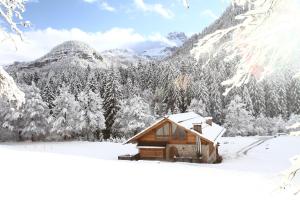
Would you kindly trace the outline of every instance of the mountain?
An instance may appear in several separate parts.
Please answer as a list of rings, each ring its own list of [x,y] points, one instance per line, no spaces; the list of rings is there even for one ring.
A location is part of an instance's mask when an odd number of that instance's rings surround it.
[[[177,47],[173,53],[170,57],[170,59],[173,59],[177,57],[188,56],[190,55],[190,52],[200,39],[201,39],[207,35],[212,33],[216,31],[217,30],[224,29],[235,25],[241,22],[242,21],[235,18],[235,17],[247,11],[248,10],[244,8],[239,6],[234,5],[236,6],[229,6],[218,19],[215,20],[212,24],[205,28],[202,32],[195,34],[189,38],[181,45],[178,48]]]
[[[84,68],[88,67],[95,68],[102,68],[108,66],[104,59],[99,53],[84,42],[76,41],[67,41],[55,47],[48,53],[44,56],[34,61],[29,62],[15,63],[7,67],[10,71],[12,68],[16,68],[20,70],[25,69],[29,70],[38,68],[43,69],[51,68],[52,69],[56,68],[73,67],[80,67]]]
[[[187,40],[187,36],[182,32],[171,32],[163,39],[159,41],[149,41],[141,42],[130,47],[137,54],[145,58],[159,60],[165,58],[171,55],[175,52],[177,48],[183,44]]]
[[[109,50],[102,51],[101,54],[108,66],[111,66],[120,65],[124,67],[128,66],[131,64],[137,63],[140,62],[145,62],[149,60],[147,57],[143,56],[138,54],[132,50],[128,49],[113,49]]]

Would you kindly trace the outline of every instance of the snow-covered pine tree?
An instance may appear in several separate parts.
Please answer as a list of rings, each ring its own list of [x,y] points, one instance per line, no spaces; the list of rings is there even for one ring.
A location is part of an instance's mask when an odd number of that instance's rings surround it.
[[[167,112],[167,105],[168,104],[164,103],[164,89],[162,88],[156,88],[154,95],[154,116],[158,116],[160,117],[164,116]]]
[[[5,98],[10,101],[17,101],[19,105],[23,103],[25,100],[25,96],[23,92],[19,89],[11,76],[0,66],[0,98]]]
[[[118,77],[116,73],[112,68],[108,72],[107,76],[105,79],[105,85],[103,97],[103,106],[105,121],[105,126],[106,128],[104,132],[104,139],[106,139],[110,138],[112,131],[112,125],[113,125],[116,118],[116,116],[120,108],[120,101],[122,98],[121,99],[120,85],[118,81]]]
[[[40,137],[45,137],[49,130],[48,131],[49,126],[48,122],[49,116],[49,112],[47,104],[43,101],[40,94],[40,90],[36,87],[34,83],[31,84],[33,85],[24,87],[24,89],[26,101],[24,105],[23,112],[24,128],[22,131],[21,135],[23,139],[39,140],[42,138]]]
[[[264,86],[266,105],[266,116],[269,117],[275,117],[279,115],[281,106],[279,103],[279,94],[276,88],[275,81],[276,80],[270,79],[264,81]]]
[[[250,79],[248,84],[247,85],[250,97],[252,102],[253,108],[253,113],[255,117],[259,116],[260,114],[264,114],[266,113],[265,102],[265,97],[263,84],[259,82],[252,76]]]
[[[197,99],[202,102],[205,106],[205,113],[207,113],[207,112],[210,107],[209,97],[209,93],[208,88],[204,79],[202,75],[201,78],[201,79],[197,81],[193,81],[192,86],[193,96],[196,100]]]
[[[102,100],[99,94],[95,93],[91,90],[85,90],[78,94],[78,99],[80,106],[80,111],[79,109],[80,116],[80,120],[79,118],[78,124],[80,128],[85,135],[87,140],[90,140],[90,134],[93,134],[94,138],[99,139],[103,138],[99,135],[104,128],[105,130],[105,121],[102,108]]]
[[[7,113],[5,117],[5,122],[2,126],[8,128],[12,131],[17,135],[17,140],[38,140],[44,138],[48,132],[49,125],[48,122],[49,115],[48,108],[45,102],[41,98],[39,89],[38,89],[33,82],[31,86],[26,85],[22,86],[26,96],[26,101],[20,108],[16,108],[12,107]]]
[[[9,104],[5,106],[5,104],[2,104],[1,109],[1,111],[4,111],[3,114],[2,128],[7,129],[6,131],[10,131],[14,136],[10,137],[12,138],[17,141],[23,140],[22,139],[21,135],[24,128],[24,124],[22,108],[20,107],[17,107],[13,105]],[[23,103],[22,107],[25,105]]]
[[[61,137],[65,139],[73,137],[74,137],[76,133],[78,135],[80,131],[80,127],[78,126],[78,122],[80,118],[79,112],[80,108],[79,104],[75,99],[74,95],[70,94],[67,87],[62,87],[60,90],[60,95],[56,97],[56,98],[53,103],[54,103],[55,107],[53,109],[53,117],[51,121],[52,125],[51,134],[52,139],[57,139],[61,138]]]
[[[22,40],[22,33],[19,27],[26,27],[30,25],[30,21],[24,21],[22,15],[25,10],[25,0],[0,0],[0,14],[1,22],[0,28],[1,36],[0,40],[3,41],[9,38],[14,42],[15,37],[12,36],[12,33],[16,33]],[[16,101],[19,107],[24,101],[24,94],[16,85],[12,77],[8,75],[4,69],[0,65],[0,98],[5,98],[10,101]]]
[[[245,85],[243,86],[242,87],[242,96],[241,94],[244,104],[245,102],[246,108],[252,116],[254,112],[254,110],[251,97],[250,96],[248,89],[246,85]]]
[[[18,109],[16,105],[14,103],[10,102],[5,98],[0,98],[0,140],[2,141],[6,141],[10,140],[15,141],[19,140],[19,136],[21,132],[24,127],[22,125],[23,121],[22,120],[22,114],[20,108]]]
[[[287,100],[287,92],[286,88],[287,86],[287,82],[284,77],[284,73],[275,73],[273,77],[272,75],[271,77],[274,81],[274,89],[275,89],[277,94],[279,107],[278,108],[278,115],[279,115],[285,119],[287,119],[288,115]]]
[[[202,116],[206,116],[208,115],[206,111],[206,106],[201,99],[199,100],[194,98],[193,100],[192,98],[190,105],[187,110],[190,111],[194,112]]]
[[[114,123],[112,128],[115,135],[115,136],[124,137],[128,138],[139,132],[143,129],[150,125],[154,121],[154,117],[151,114],[150,108],[148,103],[145,100],[138,96],[136,96],[132,98],[127,100],[123,100],[121,104],[121,108],[116,117],[116,119]]]
[[[89,90],[90,90],[95,93],[99,92],[98,91],[98,84],[96,78],[92,72],[91,74],[89,74],[87,79],[86,88],[84,89]]]
[[[76,99],[78,98],[78,94],[83,90],[84,86],[82,81],[78,75],[77,76],[77,72],[72,79],[72,81],[70,83],[70,91],[73,95],[74,93],[74,95]]]
[[[126,98],[130,98],[134,96],[134,95],[138,95],[140,92],[140,90],[138,86],[133,84],[132,80],[131,79],[127,79],[127,80],[126,84],[122,85],[122,97],[126,99]]]
[[[208,85],[209,90],[210,98],[209,96],[210,107],[209,112],[208,114],[214,118],[218,123],[222,122],[223,104],[222,98],[223,98],[220,87],[220,83],[216,76],[218,75],[213,75],[213,72],[211,72],[210,76],[211,78],[209,86]]]
[[[187,109],[190,104],[192,96],[191,83],[191,78],[189,74],[188,73],[188,69],[187,71],[188,66],[186,66],[183,62],[180,67],[180,73],[175,80],[174,84],[175,84],[176,105],[177,109],[178,107],[179,112],[183,113],[187,111]]]
[[[49,110],[50,108],[50,113],[51,111],[54,106],[53,100],[54,101],[56,96],[55,92],[54,83],[52,79],[50,79],[49,83],[46,84],[41,91],[41,96],[43,100],[48,106]]]
[[[179,70],[172,64],[168,62],[162,65],[162,69],[160,77],[161,79],[160,85],[161,85],[163,93],[162,92],[163,98],[163,102],[159,103],[160,104],[166,104],[165,109],[164,111],[160,111],[158,112],[163,113],[167,114],[169,110],[172,114],[173,113],[175,112],[176,96],[176,90],[174,82],[179,75]]]
[[[289,90],[290,108],[290,112],[295,114],[300,115],[300,79],[296,78],[294,78],[292,82],[292,86],[290,92]]]
[[[226,116],[224,125],[227,129],[227,135],[231,136],[242,135],[240,136],[245,136],[250,135],[253,131],[253,121],[254,119],[246,108],[246,106],[243,102],[242,98],[237,95],[236,95],[232,101],[230,103],[227,108]]]

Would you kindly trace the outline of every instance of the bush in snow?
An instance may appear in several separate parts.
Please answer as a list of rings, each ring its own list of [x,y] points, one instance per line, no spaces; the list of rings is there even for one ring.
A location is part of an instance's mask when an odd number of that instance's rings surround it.
[[[261,115],[257,117],[254,121],[254,134],[263,136],[264,135],[274,135],[278,133],[281,133],[286,131],[285,124],[287,123],[281,118],[283,117],[278,117],[274,118],[266,117],[265,116],[261,114]]]
[[[116,117],[116,119],[113,125],[113,131],[117,137],[128,137],[132,136],[148,126],[154,121],[154,117],[151,114],[150,108],[148,103],[147,103],[140,97],[136,96],[134,98],[122,101],[121,104],[121,108]]]
[[[300,115],[291,115],[289,120],[287,121],[286,125],[286,129],[289,129],[287,130],[291,133],[289,134],[296,135],[300,135]]]

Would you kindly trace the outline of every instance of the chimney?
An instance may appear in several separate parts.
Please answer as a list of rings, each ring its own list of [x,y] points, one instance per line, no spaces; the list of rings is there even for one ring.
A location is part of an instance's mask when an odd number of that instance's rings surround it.
[[[200,123],[193,123],[193,129],[198,132],[201,133],[202,133],[202,124]]]
[[[210,124],[208,125],[212,126],[213,118],[211,117],[206,117],[205,119],[207,124]]]

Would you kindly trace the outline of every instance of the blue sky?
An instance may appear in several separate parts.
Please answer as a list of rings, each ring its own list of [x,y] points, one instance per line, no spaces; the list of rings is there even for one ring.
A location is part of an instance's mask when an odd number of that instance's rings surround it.
[[[61,43],[68,40],[79,40],[85,42],[95,49],[100,52],[104,50],[118,48],[128,48],[142,42],[166,42],[166,37],[167,33],[175,31],[185,32],[189,36],[200,31],[215,20],[226,8],[229,5],[228,0],[190,0],[190,8],[186,9],[183,5],[182,0],[27,0],[26,10],[23,16],[24,20],[29,20],[33,26],[23,30],[24,34],[24,41],[17,42],[17,50],[15,47],[16,42],[5,40],[0,47],[0,64],[7,64],[17,61],[30,61],[38,58],[49,52],[52,48]],[[13,36],[18,40],[18,36]]]
[[[105,0],[38,0],[33,3],[28,3],[26,12],[24,14],[24,18],[32,22],[34,29],[44,29],[50,27],[56,29],[65,29],[78,28],[84,31],[89,32],[105,31],[115,27],[124,28],[132,28],[140,34],[149,34],[158,32],[162,34],[166,34],[172,31],[182,31],[189,34],[199,32],[221,14],[228,4],[221,0],[190,0],[190,9],[185,9],[180,0]]]

